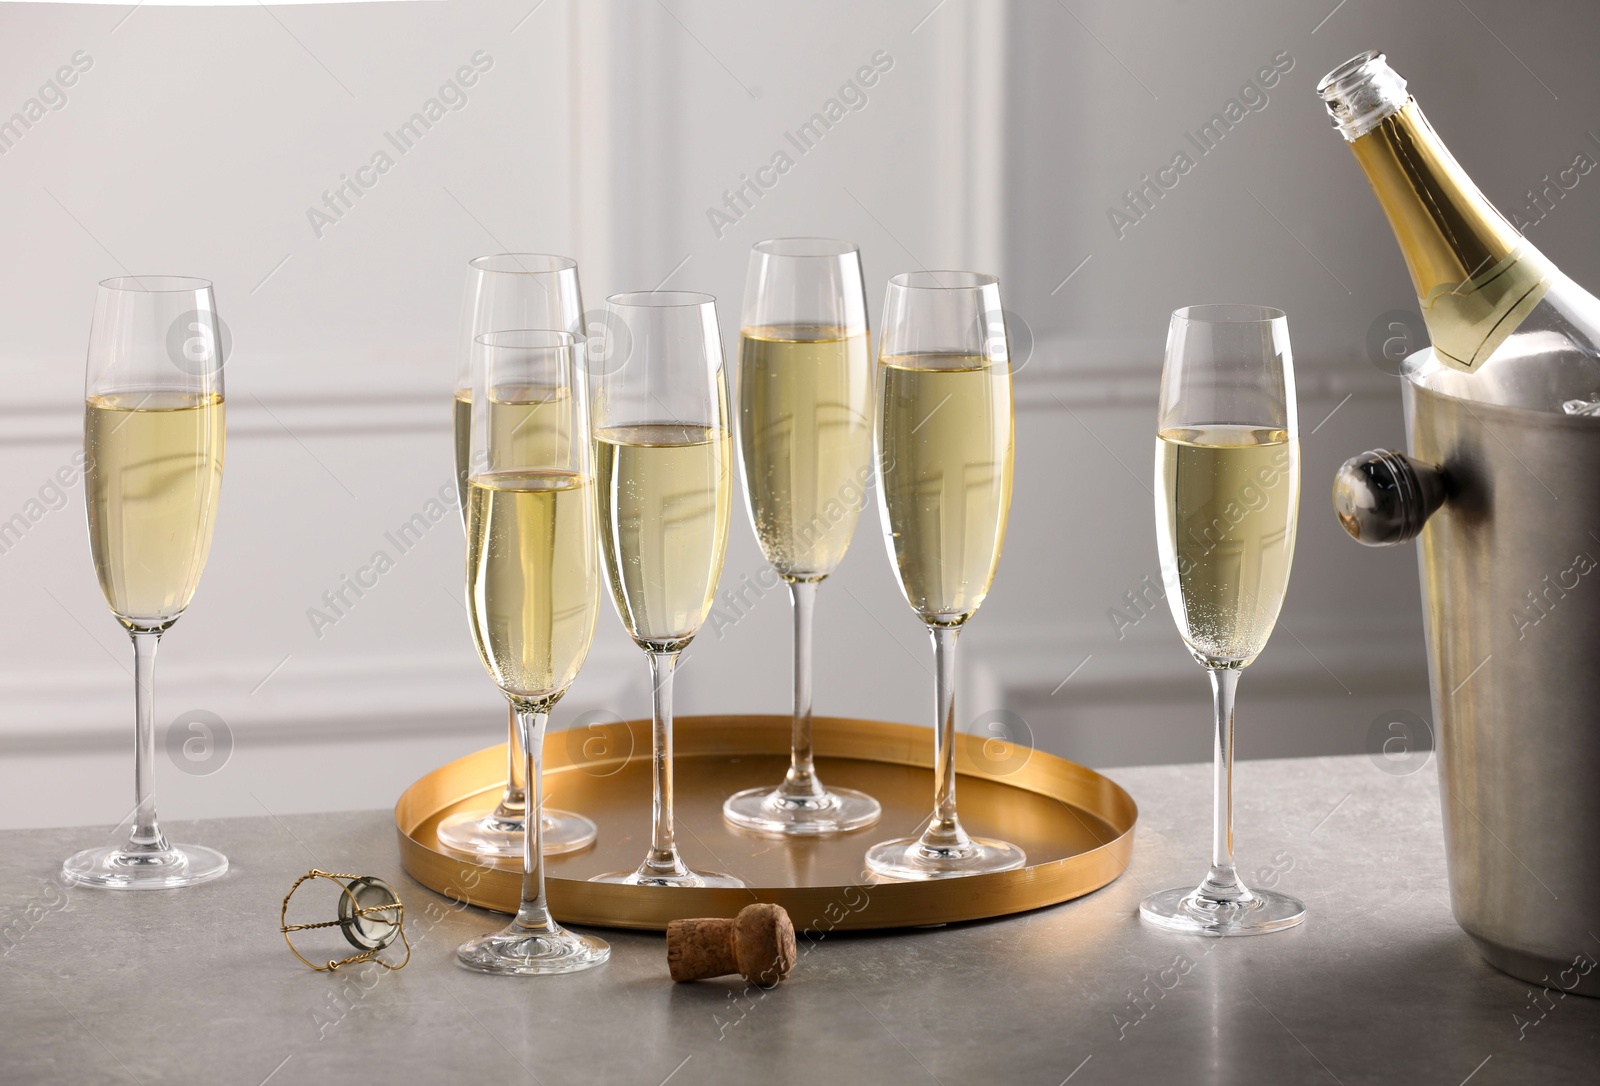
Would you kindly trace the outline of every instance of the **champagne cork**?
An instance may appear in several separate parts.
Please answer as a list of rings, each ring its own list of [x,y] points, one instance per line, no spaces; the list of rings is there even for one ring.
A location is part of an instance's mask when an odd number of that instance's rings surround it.
[[[759,903],[744,907],[734,919],[710,918],[670,921],[666,932],[669,969],[673,981],[684,982],[737,973],[753,984],[770,988],[790,974],[797,956],[794,927],[786,911],[776,904]]]

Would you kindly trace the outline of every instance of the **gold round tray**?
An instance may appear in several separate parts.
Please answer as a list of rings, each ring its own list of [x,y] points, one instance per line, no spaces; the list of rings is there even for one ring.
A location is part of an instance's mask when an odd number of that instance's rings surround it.
[[[816,717],[815,742],[819,775],[830,784],[865,790],[880,800],[884,814],[877,826],[818,840],[785,840],[745,833],[723,822],[720,804],[736,790],[779,782],[787,766],[791,724],[786,716],[682,716],[675,720],[675,808],[678,845],[690,867],[734,873],[748,883],[747,889],[635,887],[586,881],[596,874],[635,868],[644,856],[650,830],[650,721],[644,720],[550,734],[544,746],[545,803],[581,812],[599,827],[595,847],[546,860],[547,896],[553,915],[567,923],[658,930],[683,917],[730,916],[754,901],[778,903],[802,930],[876,929],[928,925],[1001,916],[1071,900],[1111,883],[1129,864],[1137,808],[1124,789],[1084,766],[984,736],[957,736],[958,795],[963,823],[972,834],[1010,840],[1025,849],[1029,865],[1010,872],[914,883],[879,881],[863,869],[864,850],[881,839],[919,833],[931,814],[933,738],[929,728],[865,720]],[[441,849],[435,831],[441,819],[462,810],[487,809],[496,803],[504,782],[505,748],[500,744],[452,762],[419,779],[401,796],[395,811],[403,866],[414,879],[452,898],[506,913],[515,913],[520,891],[520,866],[477,863]]]

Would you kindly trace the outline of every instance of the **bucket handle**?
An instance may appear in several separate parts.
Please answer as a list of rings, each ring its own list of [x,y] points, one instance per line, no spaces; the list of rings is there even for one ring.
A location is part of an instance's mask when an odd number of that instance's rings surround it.
[[[1336,473],[1333,491],[1334,507],[1341,525],[1358,542],[1368,546],[1392,546],[1409,541],[1420,534],[1426,521],[1443,503],[1446,497],[1445,477],[1441,469],[1400,452],[1380,449],[1370,451],[1346,461]]]

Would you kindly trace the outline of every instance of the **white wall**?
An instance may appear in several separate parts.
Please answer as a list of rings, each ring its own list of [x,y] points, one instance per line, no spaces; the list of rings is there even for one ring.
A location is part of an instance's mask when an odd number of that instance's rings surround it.
[[[306,614],[449,479],[446,397],[463,264],[473,255],[510,248],[565,252],[579,258],[591,309],[612,291],[667,285],[715,292],[731,344],[749,243],[792,232],[848,236],[862,243],[874,314],[887,275],[919,265],[998,268],[1008,302],[1037,342],[1018,378],[1018,471],[1008,546],[994,593],[966,635],[964,718],[1015,712],[1041,747],[1095,764],[1203,758],[1209,749],[1205,684],[1161,610],[1119,635],[1107,613],[1157,567],[1147,482],[1154,391],[1167,311],[1195,300],[1257,300],[1289,311],[1299,370],[1306,491],[1295,580],[1274,642],[1244,683],[1240,742],[1243,755],[1358,751],[1379,711],[1427,708],[1413,553],[1364,551],[1342,537],[1326,505],[1333,468],[1349,454],[1403,440],[1395,384],[1367,361],[1366,333],[1379,313],[1413,305],[1405,272],[1370,194],[1310,90],[1319,74],[1369,43],[1386,48],[1466,167],[1502,208],[1585,146],[1600,79],[1588,55],[1598,16],[1564,4],[1475,3],[1490,32],[1452,2],[1386,3],[1302,4],[968,1],[779,4],[517,1],[235,9],[0,6],[0,118],[21,106],[80,49],[94,64],[0,159],[0,374],[0,520],[20,510],[76,449],[84,346],[95,281],[127,270],[209,275],[233,334],[227,479],[211,563],[191,611],[163,642],[157,719],[200,708],[225,718],[237,745],[225,768],[200,776],[160,764],[162,807],[170,817],[384,805],[426,768],[497,738],[499,701],[476,661],[460,608],[460,528],[447,517],[321,638]],[[0,586],[14,619],[0,628],[0,825],[106,821],[121,815],[129,776],[129,653],[95,588],[76,487],[0,556]],[[923,723],[930,699],[926,638],[898,595],[871,515],[842,568],[820,593],[818,711]],[[682,712],[787,710],[788,603],[778,591],[762,596],[724,637],[702,636],[678,684]],[[1119,241],[1105,211],[1283,50],[1296,62],[1269,100]],[[720,237],[706,214],[880,50],[895,61],[854,111]],[[306,213],[480,50],[494,62],[446,117],[319,238]],[[607,612],[589,664],[562,711],[646,712],[644,664]],[[1532,234],[1579,281],[1600,282],[1594,195],[1580,186]],[[741,516],[723,581],[733,591],[763,567]]]

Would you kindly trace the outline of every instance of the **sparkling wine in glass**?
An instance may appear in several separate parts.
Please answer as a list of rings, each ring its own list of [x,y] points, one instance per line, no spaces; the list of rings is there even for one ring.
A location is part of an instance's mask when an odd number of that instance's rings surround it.
[[[692,640],[710,611],[725,556],[732,485],[732,457],[720,336],[712,295],[675,291],[652,291],[614,295],[607,302],[603,364],[595,380],[595,456],[602,553],[615,607],[630,636],[649,658],[653,692],[653,820],[650,846],[638,870],[600,875],[595,881],[657,886],[742,886],[744,882],[731,875],[690,870],[676,846],[673,807],[672,680],[679,654]]]
[[[1232,828],[1232,784],[1235,694],[1239,673],[1261,653],[1275,625],[1288,583],[1296,534],[1299,488],[1299,453],[1292,359],[1286,314],[1278,310],[1249,305],[1201,305],[1175,310],[1170,323],[1161,388],[1155,456],[1155,512],[1162,571],[1169,604],[1183,641],[1211,680],[1215,712],[1213,844],[1210,870],[1198,886],[1159,891],[1140,904],[1144,921],[1162,929],[1218,936],[1255,935],[1294,926],[1304,920],[1305,905],[1288,895],[1244,886],[1234,866]]]
[[[454,400],[454,440],[457,481],[463,522],[468,519],[474,363],[485,357],[476,341],[479,336],[503,329],[545,329],[584,334],[584,316],[576,261],[562,255],[507,253],[474,258],[469,264],[458,339],[456,390]],[[441,820],[437,833],[441,845],[469,856],[517,860],[522,854],[525,793],[515,709],[508,707],[507,784],[496,807],[489,811],[465,811]],[[567,390],[505,384],[491,403],[491,423],[508,439],[533,445],[564,440],[563,429],[571,415],[553,401]],[[593,843],[597,830],[592,820],[568,811],[545,807],[541,837],[546,855],[575,852]]]
[[[63,877],[81,885],[125,889],[159,889],[194,885],[219,877],[229,869],[225,855],[206,847],[168,843],[157,822],[153,789],[153,667],[159,639],[188,608],[209,554],[221,482],[225,441],[222,342],[211,282],[178,276],[128,276],[100,283],[90,337],[86,377],[84,435],[88,524],[91,549],[102,592],[114,616],[129,633],[134,648],[136,705],[136,800],[130,837],[121,847],[104,846],[79,852],[64,862]]]
[[[482,973],[528,975],[573,972],[601,964],[610,957],[604,941],[564,930],[551,916],[545,898],[540,810],[542,745],[549,713],[576,677],[590,650],[598,608],[599,578],[593,474],[581,338],[569,332],[513,329],[481,335],[472,402],[466,572],[468,608],[479,657],[517,716],[531,818],[524,818],[522,890],[518,913],[505,929],[464,943],[456,952],[459,964]],[[544,410],[565,414],[564,441],[521,442],[495,423],[494,403],[512,401],[528,386],[549,390]]]
[[[1013,843],[969,836],[957,817],[954,755],[956,647],[958,633],[987,597],[1002,550],[1011,496],[1013,456],[1013,412],[1011,374],[997,279],[990,275],[959,270],[899,274],[889,281],[879,355],[876,439],[880,508],[887,545],[904,597],[930,631],[935,655],[935,790],[933,815],[920,836],[885,841],[871,847],[865,856],[869,870],[890,878],[914,880],[954,877],[1014,869],[1025,864],[1025,853]]]
[[[790,766],[781,784],[744,790],[724,801],[723,816],[735,826],[770,834],[813,836],[865,828],[880,819],[880,804],[864,792],[823,786],[814,764],[812,732],[812,623],[817,587],[844,558],[862,509],[871,472],[872,374],[860,253],[854,243],[824,238],[786,238],[760,242],[752,250],[746,289],[737,387],[739,435],[749,513],[764,556],[789,586],[794,618],[794,700]]]

